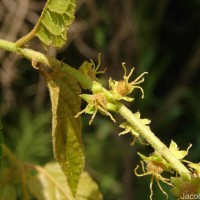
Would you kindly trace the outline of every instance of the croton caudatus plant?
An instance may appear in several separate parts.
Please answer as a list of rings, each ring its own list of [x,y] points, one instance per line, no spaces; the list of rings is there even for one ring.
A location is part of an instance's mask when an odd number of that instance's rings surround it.
[[[141,160],[137,166],[133,166],[133,174],[130,176],[144,176],[149,175],[151,178],[149,184],[144,187],[149,187],[149,199],[153,200],[153,183],[155,183],[163,195],[160,199],[168,199],[169,194],[161,186],[165,184],[171,186],[171,193],[178,199],[197,199],[200,195],[200,164],[185,159],[191,146],[190,144],[186,150],[180,150],[177,144],[172,140],[168,147],[160,141],[150,129],[150,119],[141,118],[140,112],[134,113],[123,104],[134,101],[134,97],[130,96],[133,90],[138,90],[141,94],[141,98],[144,98],[144,92],[141,86],[147,73],[146,71],[136,78],[132,78],[134,67],[128,72],[124,62],[120,66],[124,73],[120,80],[114,80],[111,77],[108,81],[109,88],[105,88],[96,76],[100,73],[104,73],[106,71],[98,71],[100,64],[100,53],[98,58],[99,62],[96,66],[93,61],[84,61],[78,70],[61,61],[29,48],[26,45],[37,36],[46,48],[53,46],[60,49],[67,41],[67,31],[74,20],[74,16],[76,5],[75,0],[48,0],[35,27],[28,34],[14,42],[4,40],[0,40],[0,49],[12,52],[30,61],[30,66],[44,77],[47,86],[49,90],[52,108],[52,137],[53,151],[56,163],[48,163],[43,167],[29,163],[24,163],[18,160],[7,146],[3,140],[3,128],[1,125],[0,142],[0,159],[7,159],[10,166],[5,168],[1,167],[0,178],[0,198],[7,199],[30,199],[30,196],[40,200],[56,199],[59,200],[77,200],[88,199],[99,200],[103,198],[97,184],[85,170],[85,158],[81,130],[81,119],[83,112],[91,116],[89,126],[95,121],[95,116],[98,112],[107,117],[114,123],[122,129],[120,135],[131,134],[133,138],[132,147],[137,139],[144,145],[148,144],[152,147],[154,151],[148,155],[144,155],[138,152],[138,155]],[[123,123],[118,125],[113,113],[120,115],[124,119]],[[87,102],[85,108],[81,110],[81,101]],[[88,92],[87,94],[81,94],[82,89]]]

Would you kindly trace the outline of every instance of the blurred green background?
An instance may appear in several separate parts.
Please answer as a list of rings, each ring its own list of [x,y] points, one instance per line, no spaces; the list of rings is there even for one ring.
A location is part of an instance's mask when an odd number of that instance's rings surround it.
[[[135,101],[127,106],[135,112],[139,110],[143,118],[151,119],[151,130],[168,146],[172,138],[177,143],[181,149],[186,149],[191,142],[193,145],[187,158],[199,163],[200,157],[200,36],[200,0],[156,0],[152,1],[144,0],[104,0],[100,1],[88,0],[77,0],[77,6],[76,19],[69,31],[67,44],[60,51],[50,47],[47,53],[60,59],[74,67],[78,68],[84,60],[92,59],[97,62],[97,55],[101,51],[101,69],[107,68],[106,74],[100,76],[102,83],[107,87],[107,80],[111,77],[116,80],[121,79],[124,73],[120,63],[125,62],[128,69],[135,67],[134,77],[145,71],[149,72],[143,84],[145,99],[140,99],[141,95],[138,91],[134,91]],[[15,153],[19,159],[38,164],[43,164],[53,159],[51,141],[51,111],[49,97],[45,82],[38,72],[34,70],[29,62],[13,54],[0,50],[0,111],[2,122],[5,142]],[[136,200],[149,199],[149,186],[150,176],[139,178],[134,175],[133,171],[139,161],[137,151],[147,155],[152,152],[152,148],[136,143],[134,147],[130,146],[132,138],[128,135],[118,137],[118,133],[122,130],[117,125],[124,120],[115,115],[118,124],[113,124],[108,118],[98,114],[91,127],[87,124],[91,116],[83,115],[83,137],[86,155],[86,168],[98,183],[103,194],[105,200]],[[30,31],[36,22],[46,1],[35,0],[1,1],[0,3],[0,38],[15,41]],[[38,40],[30,41],[29,47],[39,51],[46,52]],[[154,199],[160,200],[165,198],[154,184]],[[175,199],[170,196],[170,200]]]

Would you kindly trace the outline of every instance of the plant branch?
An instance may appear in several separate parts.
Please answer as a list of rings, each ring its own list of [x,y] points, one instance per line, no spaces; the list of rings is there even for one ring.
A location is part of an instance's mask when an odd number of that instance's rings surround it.
[[[118,111],[121,116],[125,119],[139,132],[142,137],[146,139],[146,140],[155,150],[157,152],[168,161],[168,162],[172,167],[174,170],[180,174],[184,173],[188,174],[189,177],[190,175],[190,171],[176,158],[165,144],[161,142],[159,138],[155,136],[153,132],[147,127],[142,123],[140,121],[127,107],[122,104],[119,105],[119,109]]]
[[[30,49],[25,48],[21,48],[19,47],[14,43],[2,40],[0,40],[0,48],[9,51],[19,54],[31,61],[34,62],[42,64],[52,69],[59,69],[64,71],[70,75],[83,85],[88,89],[92,90],[93,83],[91,79],[87,76],[81,73],[80,71],[75,69],[64,63],[52,57],[47,56],[43,54]],[[141,123],[139,119],[137,119],[135,115],[126,107],[123,104],[119,103],[119,111],[118,109],[119,114],[129,122],[147,141],[156,151],[170,163],[174,170],[180,174],[184,172],[190,176],[190,172],[189,171],[171,152],[151,131],[151,130],[146,127],[143,123]]]
[[[15,43],[3,40],[0,39],[0,48],[20,55],[26,58],[32,62],[37,63],[43,64],[43,65],[47,66],[52,69],[59,69],[65,71],[75,79],[82,84],[88,89],[91,89],[92,87],[92,82],[90,78],[79,71],[60,61],[53,57],[48,56],[36,51],[26,48],[21,48]]]

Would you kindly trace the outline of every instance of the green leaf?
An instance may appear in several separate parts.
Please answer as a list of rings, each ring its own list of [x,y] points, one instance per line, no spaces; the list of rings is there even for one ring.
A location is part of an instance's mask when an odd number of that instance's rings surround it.
[[[53,145],[54,155],[56,159],[59,163],[65,175],[66,175],[69,186],[71,189],[74,196],[75,196],[80,176],[83,170],[85,160],[84,159],[84,154],[82,142],[81,137],[81,129],[82,125],[80,117],[75,119],[74,117],[80,110],[81,100],[79,96],[81,91],[79,86],[77,82],[71,77],[64,72],[54,71],[47,77],[48,86],[49,88],[52,106],[52,120],[53,128],[52,126]]]
[[[39,38],[45,45],[49,45],[51,44],[54,46],[58,47],[62,47],[65,43],[67,38],[66,37],[66,32],[69,27],[74,19],[75,5],[75,1],[73,0],[48,0],[41,16],[41,17],[38,22],[39,23],[39,27],[36,34]]]
[[[20,46],[21,46],[36,36],[47,46],[52,45],[59,48],[63,46],[65,43],[67,39],[66,35],[67,31],[74,19],[75,7],[75,0],[48,0],[38,21],[33,30],[28,34],[16,42]]]
[[[31,193],[39,200],[74,200],[73,196],[69,187],[67,183],[66,178],[61,169],[58,163],[54,162],[55,163],[48,163],[43,169],[43,173],[42,171],[36,175],[31,177],[30,177],[28,186]]]

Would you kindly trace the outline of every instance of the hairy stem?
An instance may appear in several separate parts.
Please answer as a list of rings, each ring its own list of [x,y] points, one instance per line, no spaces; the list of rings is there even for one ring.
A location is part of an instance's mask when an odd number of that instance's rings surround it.
[[[20,55],[35,63],[42,64],[49,67],[49,68],[62,70],[69,74],[70,75],[79,82],[83,84],[87,89],[91,89],[92,87],[92,82],[90,78],[79,71],[60,61],[53,57],[48,56],[36,51],[26,48],[21,48],[16,45],[16,43],[11,42],[3,40],[0,40],[0,48]]]
[[[190,173],[188,169],[175,157],[165,144],[162,143],[159,138],[157,138],[151,130],[142,123],[140,121],[127,107],[122,104],[120,106],[119,104],[119,109],[118,111],[122,117],[128,121],[140,134],[143,138],[145,138],[150,145],[163,157],[164,157],[173,168],[174,170],[180,174],[185,173],[189,175]]]

